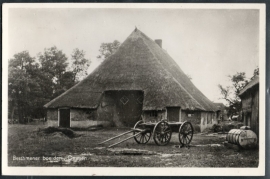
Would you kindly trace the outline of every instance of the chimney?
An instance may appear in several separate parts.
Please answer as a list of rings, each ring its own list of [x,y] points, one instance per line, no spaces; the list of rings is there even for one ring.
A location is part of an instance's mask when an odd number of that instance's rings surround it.
[[[162,49],[162,40],[160,39],[156,39],[155,41]]]

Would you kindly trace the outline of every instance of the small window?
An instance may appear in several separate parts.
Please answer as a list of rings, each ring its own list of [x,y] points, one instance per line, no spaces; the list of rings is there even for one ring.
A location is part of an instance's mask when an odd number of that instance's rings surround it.
[[[188,117],[193,117],[195,115],[190,113],[189,112]]]
[[[151,111],[150,113],[150,117],[157,117],[157,111]]]

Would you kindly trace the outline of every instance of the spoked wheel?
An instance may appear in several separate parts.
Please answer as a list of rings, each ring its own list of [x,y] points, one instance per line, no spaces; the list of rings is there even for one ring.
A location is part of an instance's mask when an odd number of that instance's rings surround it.
[[[145,130],[145,132],[141,133],[141,134],[134,137],[134,140],[139,144],[145,144],[150,140],[151,136],[151,132],[150,131],[152,130],[148,130],[144,127],[146,126],[140,126],[141,122],[142,123],[144,122],[141,120],[139,121],[135,124],[134,129]],[[134,130],[133,135],[139,134],[138,133],[141,131],[135,131]]]
[[[193,130],[194,132],[192,124],[189,122],[185,122],[180,126],[179,131],[179,142],[183,145],[187,145],[192,141],[193,135]]]
[[[161,121],[155,125],[155,127],[153,131],[153,135],[154,135],[153,137],[156,144],[159,145],[163,146],[168,144],[170,141],[172,133],[171,127],[169,125],[166,121]]]

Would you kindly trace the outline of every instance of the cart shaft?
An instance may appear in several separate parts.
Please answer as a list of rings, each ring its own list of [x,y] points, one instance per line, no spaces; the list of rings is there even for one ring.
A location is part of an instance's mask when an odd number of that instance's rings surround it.
[[[132,130],[128,131],[119,135],[104,141],[98,144],[98,145],[108,142],[112,140],[120,137],[126,134],[133,132],[135,130]]]
[[[112,147],[121,143],[135,137],[144,132],[143,130],[142,132],[140,132],[136,134],[121,141],[117,143],[110,145],[108,148]]]

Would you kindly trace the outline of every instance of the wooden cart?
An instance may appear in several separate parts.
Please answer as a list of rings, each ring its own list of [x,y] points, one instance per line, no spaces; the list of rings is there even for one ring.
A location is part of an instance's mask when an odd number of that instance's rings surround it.
[[[157,123],[149,122],[144,122],[143,120],[139,120],[131,130],[114,137],[98,144],[103,144],[109,141],[113,140],[129,133],[133,133],[133,136],[127,138],[121,141],[111,145],[108,147],[112,147],[132,138],[139,144],[146,144],[150,140],[152,135],[156,144],[162,146],[166,145],[170,142],[173,131],[174,132],[178,133],[178,138],[181,145],[181,147],[186,146],[188,146],[192,140],[194,131],[193,127],[191,123],[186,121],[184,122],[169,122],[166,120],[161,120],[161,121]]]

